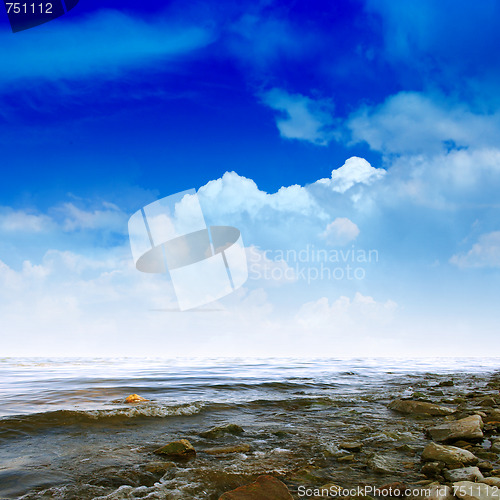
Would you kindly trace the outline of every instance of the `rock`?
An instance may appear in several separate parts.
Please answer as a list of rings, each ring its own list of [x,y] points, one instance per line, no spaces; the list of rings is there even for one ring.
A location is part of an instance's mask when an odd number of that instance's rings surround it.
[[[363,443],[359,442],[348,442],[344,441],[339,444],[339,448],[354,452],[358,452],[362,449],[363,445]]]
[[[500,492],[493,487],[483,483],[475,483],[468,481],[462,481],[453,483],[453,490],[456,497],[465,500],[500,500]]]
[[[488,472],[492,471],[494,467],[493,466],[491,463],[484,461],[477,463],[477,467],[482,471]]]
[[[355,456],[352,454],[348,454],[350,455],[341,456],[337,458],[338,462],[351,462],[355,460]]]
[[[195,455],[196,451],[189,441],[185,439],[180,439],[182,440],[172,442],[154,451],[156,454],[169,456],[176,457],[189,457]]]
[[[226,424],[226,425],[214,427],[210,430],[199,433],[199,436],[210,439],[215,439],[220,437],[226,434],[239,435],[244,433],[244,429],[240,426],[235,424]]]
[[[142,402],[149,401],[145,398],[136,394],[132,394],[127,397],[126,396],[125,402],[127,403],[131,403]]]
[[[155,462],[151,462],[146,465],[145,468],[146,471],[157,474],[162,474],[162,475],[168,470],[176,467],[176,464],[173,462],[161,462],[157,461]]]
[[[383,485],[378,488],[377,496],[388,497],[401,497],[405,496],[405,490],[409,489],[405,483],[399,482],[394,482]]]
[[[484,479],[484,478],[478,467],[464,467],[451,470],[446,470],[444,473],[445,478],[450,482],[465,481],[478,481]]]
[[[448,381],[443,381],[438,384],[439,387],[449,387],[454,386],[454,381],[452,380],[446,380]]]
[[[500,478],[498,477],[489,477],[480,481],[480,482],[491,486],[495,486],[500,488]]]
[[[431,442],[423,449],[422,458],[425,461],[440,461],[450,465],[457,466],[474,465],[478,463],[478,458],[469,451],[453,446],[445,445],[441,445]]]
[[[484,421],[487,423],[492,422],[500,422],[500,409],[494,409],[488,411],[488,414]]]
[[[443,485],[439,484],[434,484],[430,485],[427,485],[422,488],[418,488],[412,489],[412,494],[406,497],[409,500],[456,500],[453,494],[452,489],[448,486]]]
[[[421,401],[409,400],[396,400],[387,405],[391,409],[402,413],[413,414],[423,414],[441,416],[453,414],[455,410],[445,407],[441,406],[431,403]]]
[[[225,493],[218,500],[294,500],[285,484],[273,477],[268,475],[263,475],[258,477],[256,481],[250,484]]]
[[[483,424],[481,416],[477,415],[473,415],[465,418],[436,426],[428,429],[429,434],[435,441],[442,442],[446,442],[461,439],[479,439],[483,438],[483,434],[482,430]]]
[[[495,407],[497,403],[496,400],[492,397],[487,397],[482,400],[481,399],[480,405],[483,407]]]
[[[500,440],[498,439],[493,441],[491,446],[490,449],[492,452],[496,453],[500,453]]]
[[[374,455],[369,459],[367,463],[370,468],[375,472],[381,474],[386,474],[395,472],[395,469],[392,463],[387,459],[378,455]]]
[[[241,444],[237,445],[222,447],[216,447],[203,450],[206,453],[212,455],[218,455],[234,453],[245,453],[250,451],[251,447],[249,444]]]
[[[312,492],[313,494],[312,499],[322,498],[335,497],[339,497],[342,489],[341,487],[334,483],[328,483],[318,488],[314,488]],[[307,489],[306,490],[304,493],[306,493]]]
[[[444,470],[445,464],[442,462],[427,462],[422,466],[421,470],[422,474],[423,474],[427,477],[433,478],[439,475],[441,475],[443,468]]]

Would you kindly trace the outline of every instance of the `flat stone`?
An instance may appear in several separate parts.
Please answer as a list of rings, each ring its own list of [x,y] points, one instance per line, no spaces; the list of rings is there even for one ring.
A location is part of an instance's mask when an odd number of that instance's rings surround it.
[[[239,435],[244,433],[244,429],[240,426],[236,424],[228,424],[220,426],[214,427],[207,431],[201,432],[198,435],[204,438],[213,439],[218,438],[226,434]]]
[[[212,455],[218,455],[236,453],[245,453],[250,451],[251,447],[249,444],[240,444],[238,445],[229,446],[221,447],[216,447],[203,450],[206,453]]]
[[[185,439],[182,439],[177,441],[172,442],[154,451],[156,454],[169,456],[176,457],[189,457],[195,455],[196,451],[189,441]]]
[[[375,472],[381,474],[386,474],[395,472],[395,468],[393,464],[387,459],[378,455],[374,455],[367,462],[369,467]]]
[[[438,461],[443,462],[449,465],[458,466],[474,465],[478,463],[479,459],[471,452],[454,446],[445,445],[441,445],[431,442],[423,449],[422,458],[425,461]]]
[[[354,452],[358,452],[362,449],[363,445],[363,443],[359,442],[352,442],[344,441],[339,444],[339,448]]]
[[[258,477],[256,481],[250,484],[238,488],[229,492],[227,492],[220,496],[219,500],[293,500],[293,498],[285,484],[272,476],[267,475],[263,475]]]
[[[442,406],[427,402],[411,400],[396,400],[391,402],[388,406],[391,409],[402,413],[413,414],[423,414],[439,416],[449,415],[455,412],[455,410]]]
[[[445,478],[450,482],[465,481],[478,481],[484,479],[482,474],[478,467],[464,467],[451,470],[446,470],[444,473]]]
[[[483,434],[482,430],[483,424],[481,416],[477,415],[473,415],[462,419],[453,421],[433,427],[429,428],[428,431],[431,437],[436,441],[441,442],[445,442],[462,439],[466,440],[471,439],[477,440],[483,438]]]
[[[482,483],[476,483],[468,481],[461,481],[453,483],[453,490],[456,497],[465,500],[500,500],[500,491],[489,485]]]

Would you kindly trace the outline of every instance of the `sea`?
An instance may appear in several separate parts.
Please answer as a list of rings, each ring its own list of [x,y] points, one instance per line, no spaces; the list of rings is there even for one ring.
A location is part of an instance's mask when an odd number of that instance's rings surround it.
[[[395,416],[386,405],[395,398],[416,397],[423,391],[430,400],[454,407],[457,395],[476,390],[484,390],[489,379],[500,372],[500,358],[426,358],[414,359],[382,358],[339,359],[149,358],[0,358],[0,499],[22,498],[95,499],[155,498],[162,499],[218,499],[221,494],[251,481],[261,474],[272,474],[286,482],[296,499],[299,484],[319,485],[334,481],[347,487],[401,477],[417,481],[421,479],[417,471],[418,452],[426,443],[420,420],[409,423]],[[340,445],[346,441],[361,441],[366,458],[381,453],[396,464],[390,475],[382,478],[369,470],[362,458],[338,460],[348,454]],[[153,453],[157,448],[178,439],[188,439],[197,451],[196,457],[187,460],[172,460]],[[125,397],[136,393],[149,401],[126,404]],[[235,453],[209,453],[214,448],[240,446]],[[242,428],[237,432],[223,430],[227,423]]]

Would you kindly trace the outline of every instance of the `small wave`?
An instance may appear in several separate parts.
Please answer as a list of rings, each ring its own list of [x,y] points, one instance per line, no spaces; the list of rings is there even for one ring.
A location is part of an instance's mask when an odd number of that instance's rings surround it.
[[[203,411],[207,404],[200,401],[196,402],[174,405],[144,404],[128,407],[123,407],[111,409],[87,410],[60,410],[17,417],[11,417],[0,420],[0,438],[12,437],[18,435],[28,434],[35,431],[57,426],[68,426],[82,424],[90,424],[105,421],[109,423],[114,421],[118,422],[133,418],[160,418],[195,415]]]

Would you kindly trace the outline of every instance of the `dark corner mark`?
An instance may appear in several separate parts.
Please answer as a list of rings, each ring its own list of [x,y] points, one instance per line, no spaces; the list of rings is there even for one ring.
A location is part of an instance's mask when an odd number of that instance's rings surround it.
[[[78,4],[79,0],[42,0],[8,1],[4,0],[4,3],[12,30],[14,33],[38,26],[61,16],[70,10]]]

